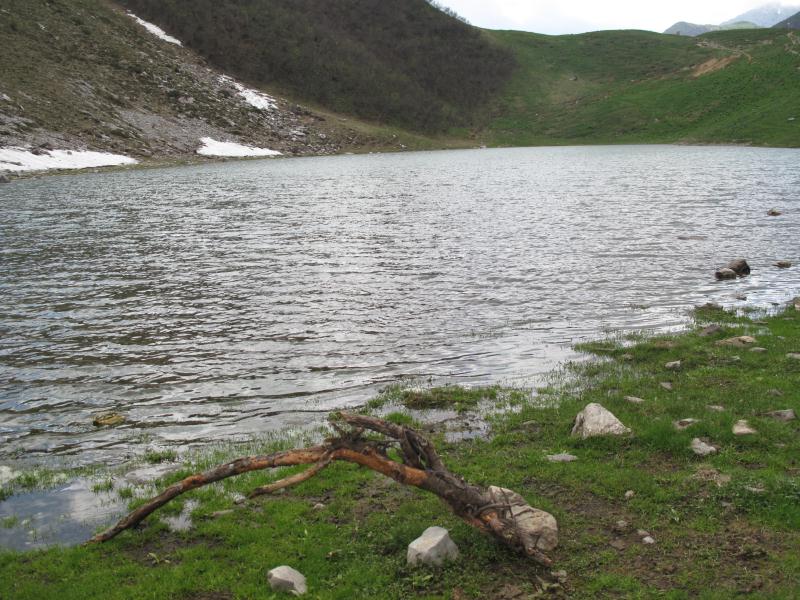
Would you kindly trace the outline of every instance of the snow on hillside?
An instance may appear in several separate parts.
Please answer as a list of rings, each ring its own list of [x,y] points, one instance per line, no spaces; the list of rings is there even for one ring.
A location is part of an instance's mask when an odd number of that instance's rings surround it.
[[[271,97],[255,90],[248,88],[226,75],[221,75],[219,79],[221,83],[234,87],[242,98],[250,105],[260,110],[274,110],[277,106],[275,100]]]
[[[148,31],[163,41],[177,45],[182,47],[182,42],[175,38],[169,35],[159,27],[140,18],[134,14],[129,12],[128,15]]]
[[[197,154],[216,157],[259,157],[278,156],[282,154],[277,151],[264,148],[251,147],[232,142],[221,142],[208,137],[205,137],[200,140],[203,145],[197,150]]]
[[[0,148],[0,171],[31,171],[61,169],[79,169],[96,167],[126,165],[138,164],[138,161],[127,156],[99,152],[87,151],[56,150],[46,151],[36,154],[23,148],[10,147],[8,148]]]

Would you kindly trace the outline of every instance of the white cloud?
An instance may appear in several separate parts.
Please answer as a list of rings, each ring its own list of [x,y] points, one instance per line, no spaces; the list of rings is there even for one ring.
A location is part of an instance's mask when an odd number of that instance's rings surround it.
[[[665,3],[643,2],[639,0],[611,0],[606,3],[593,0],[477,0],[441,0],[441,3],[451,8],[477,26],[495,29],[516,29],[551,34],[577,33],[605,29],[642,29],[662,32],[677,21],[717,24],[733,18],[751,9],[766,4],[768,0],[713,0],[699,2],[695,0],[674,0]],[[783,2],[793,4],[797,2]]]

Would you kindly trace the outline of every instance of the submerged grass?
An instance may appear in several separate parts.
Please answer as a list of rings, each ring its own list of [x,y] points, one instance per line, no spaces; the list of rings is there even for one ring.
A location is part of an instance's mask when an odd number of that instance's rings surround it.
[[[682,334],[585,345],[603,359],[573,364],[515,411],[491,415],[492,438],[449,443],[435,429],[432,435],[449,467],[473,483],[501,485],[521,492],[531,504],[554,513],[560,524],[561,544],[554,554],[558,576],[510,553],[449,514],[439,500],[347,464],[334,464],[315,478],[282,495],[235,506],[231,498],[291,472],[249,474],[187,495],[198,502],[192,531],[171,534],[156,518],[103,546],[0,554],[0,589],[4,598],[276,598],[266,583],[266,570],[284,563],[307,575],[311,598],[436,598],[451,599],[560,597],[581,598],[728,598],[745,594],[760,598],[794,598],[800,578],[800,427],[797,421],[781,422],[766,414],[779,408],[800,411],[800,362],[787,354],[800,351],[800,313],[793,309],[756,321],[711,308],[696,313],[697,329]],[[462,559],[441,569],[411,569],[405,565],[405,546],[430,525],[446,526],[461,549]],[[569,435],[575,414],[590,402],[600,402],[634,431],[630,436],[580,440]],[[468,410],[488,394],[450,386],[418,394],[421,402]],[[165,485],[192,471],[230,458],[230,450],[195,458],[191,466],[164,479]],[[397,401],[405,396],[399,387],[376,405],[392,404],[391,421],[409,424],[415,421]],[[736,335],[752,335],[763,352],[717,344]],[[697,458],[688,445],[697,436],[720,448],[708,458]],[[758,433],[735,437],[732,426],[745,418]],[[547,455],[567,451],[579,459],[569,464],[548,462]],[[680,432],[672,422],[688,417],[699,421]],[[720,331],[701,336],[701,325],[720,322]],[[647,530],[656,544],[643,544],[636,530]],[[666,363],[681,360],[680,370],[667,369]],[[497,387],[495,399],[512,392]],[[178,502],[169,512],[178,513],[186,502]],[[626,396],[642,398],[644,403],[630,403]]]

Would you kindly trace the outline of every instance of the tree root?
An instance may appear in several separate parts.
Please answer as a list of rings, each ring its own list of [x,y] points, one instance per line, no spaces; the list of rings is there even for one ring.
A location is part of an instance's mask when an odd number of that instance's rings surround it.
[[[546,566],[551,566],[553,561],[544,554],[557,545],[557,524],[552,516],[529,506],[518,493],[496,487],[484,488],[469,484],[446,468],[431,442],[413,429],[372,417],[341,412],[333,414],[329,421],[338,435],[318,446],[238,459],[203,473],[190,476],[166,489],[108,529],[91,538],[87,543],[107,542],[123,531],[136,526],[152,513],[179,495],[206,485],[248,472],[286,466],[313,465],[305,471],[256,489],[248,496],[252,498],[297,485],[312,478],[334,461],[351,462],[378,472],[398,482],[431,492],[444,501],[454,513],[470,525],[494,537],[506,546]],[[395,447],[402,462],[392,460],[387,454],[389,447]],[[381,440],[365,437],[365,431],[380,434]]]

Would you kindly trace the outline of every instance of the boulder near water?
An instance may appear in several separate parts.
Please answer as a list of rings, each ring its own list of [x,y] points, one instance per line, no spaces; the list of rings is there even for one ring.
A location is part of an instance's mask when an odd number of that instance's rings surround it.
[[[297,596],[304,595],[307,591],[306,578],[299,572],[288,566],[280,566],[268,571],[267,577],[272,591],[287,592]]]
[[[736,272],[731,269],[727,268],[723,268],[715,271],[715,276],[717,280],[732,280],[737,278]]]
[[[733,271],[737,277],[743,277],[749,275],[751,272],[751,268],[745,259],[737,259],[730,262],[723,268],[717,271],[717,278],[720,279],[719,274],[723,273],[727,274],[727,271]],[[730,277],[721,277],[725,279]]]
[[[585,439],[590,437],[608,435],[622,435],[630,433],[630,429],[622,424],[616,416],[599,404],[595,403],[591,403],[584,408],[576,417],[575,423],[572,432],[572,436],[579,436]]]

